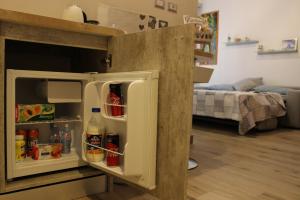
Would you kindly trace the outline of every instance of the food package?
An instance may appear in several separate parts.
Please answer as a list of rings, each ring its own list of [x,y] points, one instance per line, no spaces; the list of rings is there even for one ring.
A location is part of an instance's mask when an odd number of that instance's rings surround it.
[[[62,144],[58,144],[60,143],[56,144],[39,144],[38,146],[39,156],[38,160],[56,159],[61,157],[62,148]]]
[[[52,158],[51,154],[52,150],[52,146],[48,144],[40,144],[38,145],[39,155],[39,160],[43,160],[50,159]]]
[[[28,105],[22,104],[17,104],[16,107],[16,121],[17,123],[22,122],[36,121],[53,120],[55,116],[55,105],[53,104],[32,104]]]

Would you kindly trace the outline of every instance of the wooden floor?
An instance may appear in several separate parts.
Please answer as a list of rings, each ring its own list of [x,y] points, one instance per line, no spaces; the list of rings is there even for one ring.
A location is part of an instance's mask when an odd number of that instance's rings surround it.
[[[223,125],[214,126],[199,123],[193,126],[194,143],[191,147],[191,157],[199,161],[199,167],[189,172],[188,193],[190,200],[289,200],[300,200],[300,130],[281,129],[276,131],[251,133],[247,136],[237,136],[237,129]]]
[[[194,143],[191,147],[191,157],[199,162],[199,167],[189,172],[188,189],[188,200],[300,200],[300,130],[279,129],[275,131],[251,133],[247,136],[237,136],[237,129],[229,126],[202,123],[197,123],[193,125]],[[117,186],[114,194],[102,194],[82,198],[79,200],[153,200],[151,196],[128,186]]]

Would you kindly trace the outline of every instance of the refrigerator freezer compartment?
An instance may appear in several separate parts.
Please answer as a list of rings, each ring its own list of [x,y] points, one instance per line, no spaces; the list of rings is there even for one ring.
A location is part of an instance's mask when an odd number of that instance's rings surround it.
[[[82,83],[79,81],[62,81],[48,80],[47,83],[47,89],[46,87],[47,93],[47,98],[49,103],[80,103],[82,100]]]

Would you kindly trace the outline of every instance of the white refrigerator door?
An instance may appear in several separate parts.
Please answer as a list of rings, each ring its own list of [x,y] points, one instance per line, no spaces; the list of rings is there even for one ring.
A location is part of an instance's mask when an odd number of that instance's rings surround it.
[[[120,165],[112,167],[107,166],[106,160],[99,162],[89,162],[86,156],[86,148],[88,144],[86,143],[85,130],[82,139],[83,159],[91,166],[110,174],[150,190],[155,188],[156,166],[157,111],[158,77],[158,71],[144,71],[142,72],[110,73],[94,75],[94,80],[86,85],[84,91],[84,129],[87,130],[88,122],[91,116],[91,111],[92,107],[100,107],[102,116],[104,121],[107,133],[115,133],[119,134],[120,140],[119,150],[117,155],[120,157]],[[124,115],[117,117],[111,115],[111,103],[109,102],[110,84],[121,84],[123,99],[123,105],[120,105],[124,111]],[[102,144],[103,152],[109,152]]]

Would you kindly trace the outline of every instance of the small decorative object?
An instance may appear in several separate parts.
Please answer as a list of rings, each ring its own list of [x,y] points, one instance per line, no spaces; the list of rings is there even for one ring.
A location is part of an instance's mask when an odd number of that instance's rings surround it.
[[[231,37],[229,35],[227,38],[228,43],[229,42],[231,42]]]
[[[85,12],[83,11],[82,10],[84,21],[84,23],[93,24],[93,25],[97,25],[100,23],[96,20],[89,20]]]
[[[163,9],[165,9],[165,0],[155,0],[155,7]]]
[[[250,38],[249,37],[245,37],[245,41],[250,41]]]
[[[237,37],[236,39],[235,37],[235,42],[241,42],[241,38]]]
[[[146,19],[146,15],[141,14],[139,15],[140,21],[140,22],[138,26],[139,26],[139,30],[142,31],[145,29],[145,24],[144,20]]]
[[[62,18],[66,20],[77,22],[79,22],[83,23],[84,21],[84,17],[83,10],[79,7],[77,5],[73,5],[69,7],[64,10],[63,13]]]
[[[209,53],[210,53],[210,47],[207,43],[204,48],[204,52]]]
[[[294,39],[287,39],[282,41],[282,49],[285,50],[297,50],[298,48],[298,39],[296,38]]]
[[[208,26],[208,23],[207,18],[201,17],[192,17],[188,15],[183,15],[183,18],[184,24],[196,24],[200,26]]]
[[[163,20],[159,20],[159,23],[158,21],[159,28],[169,27],[168,26],[168,22]]]
[[[144,20],[146,17],[146,15],[140,14],[139,16],[141,20]]]
[[[259,51],[263,51],[264,48],[262,44],[260,44],[259,46],[258,44],[258,49]]]
[[[176,4],[172,2],[168,2],[168,11],[170,11],[176,13],[177,13],[177,4]]]

